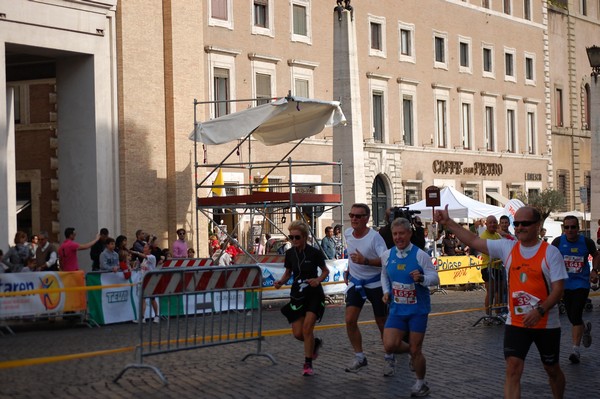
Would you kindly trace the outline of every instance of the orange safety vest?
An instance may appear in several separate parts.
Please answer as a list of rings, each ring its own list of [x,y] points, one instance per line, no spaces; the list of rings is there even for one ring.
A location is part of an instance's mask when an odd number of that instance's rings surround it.
[[[523,258],[520,251],[520,241],[513,248],[511,252],[511,259],[508,277],[508,286],[511,317],[511,325],[519,327],[525,327],[523,322],[524,314],[517,314],[519,307],[524,304],[519,302],[520,298],[514,298],[512,293],[523,291],[540,299],[540,302],[545,301],[549,295],[550,291],[550,287],[544,276],[542,268],[544,261],[548,244],[547,242],[542,242],[539,249],[533,257],[528,259]],[[535,326],[527,328],[546,329],[550,312],[547,312]]]

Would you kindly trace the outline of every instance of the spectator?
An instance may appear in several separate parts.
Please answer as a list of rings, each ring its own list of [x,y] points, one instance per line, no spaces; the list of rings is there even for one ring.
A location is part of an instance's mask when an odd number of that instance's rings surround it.
[[[333,238],[336,244],[336,253],[335,258],[338,259],[343,259],[344,257],[344,246],[342,232],[342,225],[338,224],[339,225],[334,226]]]
[[[38,235],[33,235],[31,238],[29,245],[31,252],[33,255],[32,259],[35,259],[36,255],[36,251],[38,247],[39,239]]]
[[[169,248],[164,248],[163,250],[162,248],[162,253],[163,261],[172,258],[172,256],[170,252]]]
[[[58,264],[57,266],[58,256],[57,251],[54,245],[50,243],[48,239],[49,237],[48,233],[44,231],[39,233],[38,238],[39,244],[36,251],[36,271],[58,271]]]
[[[214,253],[212,257],[214,265],[224,266],[228,266],[232,263],[232,259],[231,255],[227,252],[227,249],[230,245],[228,241],[222,243],[220,249],[219,249]]]
[[[143,260],[143,257],[140,256],[135,254],[139,254],[143,253],[143,249],[145,244],[146,244],[146,233],[142,230],[140,229],[136,231],[136,240],[133,245],[131,249],[134,256],[132,261],[136,261],[137,260],[140,264]]]
[[[106,240],[109,235],[109,231],[105,228],[100,228],[100,237],[98,241],[91,247],[90,252],[90,257],[92,261],[92,271],[96,271],[100,269],[100,254],[105,250],[106,246]]]
[[[260,237],[256,237],[255,240],[255,242],[253,246],[253,253],[257,255],[263,255],[265,254],[265,250],[264,246],[260,243]]]
[[[34,255],[31,251],[30,247],[27,243],[27,236],[25,232],[21,231],[17,231],[14,238],[14,246],[9,249],[2,259],[2,261],[8,268],[7,272],[17,273],[18,272],[26,272],[30,271],[28,264]]]
[[[76,235],[75,228],[69,227],[65,229],[65,239],[59,248],[58,251],[60,262],[61,271],[75,271],[79,270],[79,267],[77,255],[77,251],[91,248],[94,243],[97,242],[100,236],[98,235],[91,241],[85,244],[80,244],[74,241]]]
[[[130,266],[131,258],[131,251],[127,248],[128,244],[128,240],[126,236],[121,235],[116,238],[116,250],[118,254],[119,258],[119,267],[121,271],[123,271],[125,279],[129,279],[131,275],[131,264]]]
[[[268,233],[266,233],[265,236],[265,254],[271,253],[273,242],[271,239],[271,235]]]
[[[442,255],[445,256],[456,256],[456,251],[458,247],[458,241],[456,240],[455,235],[453,232],[447,231],[442,241]]]
[[[209,255],[212,256],[216,251],[220,249],[220,243],[216,235],[215,234],[211,234],[209,237]]]
[[[321,244],[322,249],[327,259],[331,260],[336,258],[336,250],[335,252],[336,243],[333,237],[333,229],[330,225],[325,228],[325,237],[322,239]]]
[[[187,250],[188,248],[186,240],[186,233],[185,229],[181,228],[176,231],[178,239],[173,242],[172,249],[172,254],[173,258],[185,258],[187,255]]]
[[[510,233],[509,228],[510,224],[510,220],[508,216],[504,215],[502,215],[499,220],[499,228],[497,232],[499,233],[502,238],[512,240],[516,240],[516,237]]]
[[[192,248],[188,248],[187,253],[187,258],[193,259],[194,257],[195,259],[195,250]]]
[[[111,271],[116,273],[119,269],[119,254],[115,251],[116,245],[115,241],[112,237],[108,237],[104,240],[105,244],[105,250],[100,254],[99,261],[99,266],[100,270],[105,271]]]
[[[142,281],[145,274],[152,271],[156,269],[157,261],[153,254],[152,256],[150,244],[144,243],[143,252],[139,256],[143,259],[140,265],[141,274],[140,275],[140,282]],[[158,306],[156,298],[152,297],[153,298],[149,298],[152,308],[154,312],[154,317],[150,313],[150,319],[152,319],[154,323],[159,323]],[[145,316],[146,304],[145,299],[142,303],[142,308],[141,313],[142,323],[146,322]],[[136,319],[132,322],[137,323],[139,319]]]
[[[161,249],[162,248],[158,247],[157,241],[157,237],[154,235],[149,235],[148,240],[148,245],[150,245],[152,255],[154,255],[157,261],[157,266],[162,264],[164,260],[163,254]]]

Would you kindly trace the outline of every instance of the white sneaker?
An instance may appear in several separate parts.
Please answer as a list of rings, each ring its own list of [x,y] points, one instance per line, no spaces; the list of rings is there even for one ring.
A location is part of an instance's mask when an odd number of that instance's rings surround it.
[[[395,373],[395,358],[385,358],[384,361],[385,361],[383,369],[383,374],[385,377],[389,377],[394,375]]]
[[[153,322],[155,323],[159,323],[160,321],[160,320],[158,316],[157,316],[153,318]]]
[[[418,389],[416,385],[412,387],[411,392],[411,397],[423,397],[429,395],[430,391],[430,389],[425,381],[422,386]]]

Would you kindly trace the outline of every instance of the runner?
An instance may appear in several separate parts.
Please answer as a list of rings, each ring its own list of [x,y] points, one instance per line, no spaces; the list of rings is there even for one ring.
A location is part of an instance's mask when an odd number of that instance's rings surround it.
[[[416,381],[411,390],[411,396],[416,397],[428,396],[430,390],[424,379],[426,371],[426,361],[422,351],[422,346],[427,325],[428,315],[431,310],[429,286],[439,285],[439,277],[429,255],[411,243],[412,228],[409,220],[402,218],[396,218],[391,225],[391,231],[395,246],[385,252],[381,257],[382,265],[381,278],[383,293],[383,303],[390,303],[390,313],[385,324],[383,336],[384,350],[388,353],[404,353],[409,352],[416,375]],[[391,376],[395,372],[394,363],[388,363],[390,367],[384,375]],[[409,333],[409,344],[403,341],[404,336]]]
[[[318,357],[319,350],[322,345],[322,340],[314,337],[314,325],[322,318],[325,308],[325,296],[321,282],[326,279],[329,273],[323,253],[319,250],[307,244],[309,227],[302,221],[293,221],[289,227],[289,239],[292,243],[292,248],[286,251],[284,264],[285,271],[282,277],[274,283],[274,287],[278,289],[287,282],[291,275],[293,279],[290,295],[290,302],[281,309],[291,325],[293,334],[296,339],[304,342],[305,361],[303,367],[303,376],[310,376],[314,374],[312,362]],[[318,269],[322,270],[318,276]]]

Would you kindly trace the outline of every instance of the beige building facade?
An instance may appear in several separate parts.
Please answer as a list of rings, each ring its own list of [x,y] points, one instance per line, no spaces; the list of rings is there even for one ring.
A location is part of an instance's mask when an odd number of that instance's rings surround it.
[[[45,2],[13,1],[2,26],[6,71],[11,59],[17,68],[25,63],[15,54],[33,54],[50,65],[49,70],[24,77],[7,75],[5,87],[21,87],[31,82],[50,85],[48,99],[49,120],[44,122],[48,137],[47,166],[26,165],[26,169],[55,170],[55,175],[38,172],[55,185],[41,185],[48,221],[30,222],[32,232],[39,228],[59,232],[74,224],[82,241],[102,227],[132,239],[137,228],[159,235],[163,247],[171,244],[179,227],[188,229],[190,244],[200,241],[197,253],[206,255],[207,220],[196,221],[195,176],[202,179],[212,170],[204,165],[218,163],[237,145],[196,146],[187,138],[195,123],[240,110],[289,94],[326,100],[340,100],[349,123],[307,139],[291,156],[296,160],[343,161],[342,176],[328,168],[271,174],[270,181],[328,182],[342,179],[345,209],[354,202],[365,202],[373,206],[373,224],[382,225],[384,208],[412,203],[423,198],[427,186],[451,186],[471,197],[499,205],[520,193],[531,194],[557,184],[557,170],[569,170],[573,184],[582,184],[591,157],[579,140],[586,132],[555,128],[553,101],[557,86],[563,87],[570,102],[578,96],[566,91],[583,86],[586,67],[578,54],[580,74],[571,78],[561,53],[568,48],[566,16],[545,1],[420,0],[402,2],[402,8],[392,1],[357,1],[352,11],[334,12],[335,1],[293,0],[61,1]],[[266,148],[254,141],[233,155],[237,162],[279,160],[294,144]],[[249,171],[223,167],[224,179],[232,194],[240,194],[234,186],[258,179],[265,170]],[[7,187],[15,187],[19,161],[8,148],[0,175]],[[9,206],[1,221],[10,221],[1,242],[8,242],[16,229],[14,190],[0,199]],[[67,68],[70,53],[92,54],[93,62],[84,73]],[[2,113],[9,128],[2,143],[19,143],[20,121]],[[326,212],[316,224],[317,236],[327,224],[345,222],[341,211]],[[86,98],[70,97],[69,81],[78,75]],[[565,105],[564,117],[582,126],[582,112]],[[54,22],[38,21],[35,30],[28,20],[51,9]],[[241,236],[249,224],[240,219],[225,221],[231,230],[238,221]],[[582,28],[577,37],[591,36],[594,27]],[[70,18],[77,18],[78,29],[68,30]],[[87,103],[87,108],[73,113],[70,107]],[[79,39],[94,45],[80,50]],[[586,44],[575,38],[578,53]],[[29,48],[12,46],[21,42]]]

